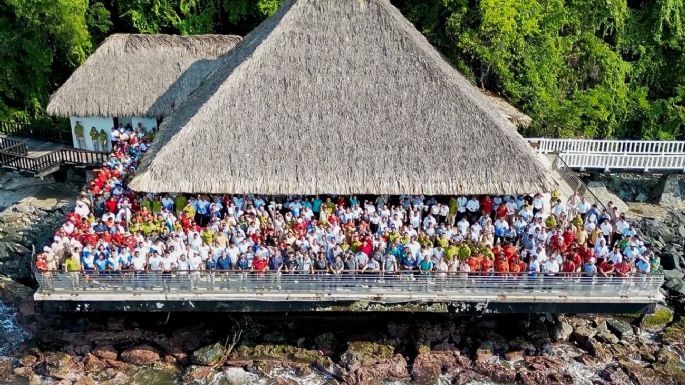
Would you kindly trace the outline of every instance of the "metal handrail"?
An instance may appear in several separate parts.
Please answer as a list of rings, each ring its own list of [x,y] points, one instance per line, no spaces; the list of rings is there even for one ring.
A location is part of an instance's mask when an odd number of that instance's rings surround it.
[[[57,129],[53,127],[41,126],[16,122],[0,121],[0,134],[10,135],[15,136],[41,140],[64,144],[72,144],[72,135],[70,130]]]
[[[586,153],[621,154],[668,154],[685,155],[685,141],[653,141],[631,140],[604,140],[582,139],[565,139],[543,138],[527,138],[527,140],[539,153]]]
[[[0,150],[0,164],[1,166],[32,173],[40,173],[54,167],[60,166],[63,164],[79,164],[89,166],[95,166],[107,161],[109,157],[109,153],[66,148],[62,148],[37,157],[31,157],[10,152],[4,150]]]
[[[311,274],[234,271],[202,271],[180,272],[92,272],[88,274],[83,272],[63,272],[37,273],[36,278],[43,293],[87,293],[131,292],[139,290],[149,293],[169,292],[188,293],[271,293],[280,295],[287,294],[330,294],[342,292],[353,295],[365,296],[372,295],[405,295],[411,292],[424,294],[429,293],[437,298],[453,298],[468,292],[477,294],[502,295],[530,294],[554,296],[574,295],[584,297],[641,297],[657,298],[664,278],[662,274],[629,274],[623,277],[586,276],[578,273],[551,275],[537,274],[534,278],[527,273],[451,273],[413,274],[407,270],[395,273],[341,274],[318,273]],[[269,300],[266,296],[256,300]]]
[[[592,203],[596,204],[602,210],[606,209],[606,207],[602,201],[591,191],[580,177],[574,172],[560,155],[553,154],[553,161],[552,163],[553,167],[570,187],[576,192],[587,199]]]
[[[593,169],[598,169],[607,172],[611,170],[639,170],[647,172],[651,170],[674,170],[681,171],[685,170],[685,154],[627,154],[599,153],[570,153],[567,152],[558,154],[570,167],[578,168],[582,170]]]

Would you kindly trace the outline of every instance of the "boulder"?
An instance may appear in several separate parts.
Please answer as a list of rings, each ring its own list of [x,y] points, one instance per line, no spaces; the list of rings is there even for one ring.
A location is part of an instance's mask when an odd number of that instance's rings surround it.
[[[655,332],[663,330],[669,323],[673,321],[673,314],[674,314],[672,310],[662,305],[658,305],[654,314],[648,314],[643,317],[640,322],[640,327],[641,329]]]
[[[83,377],[79,379],[72,383],[72,385],[96,385],[97,383],[96,381],[88,377]]]
[[[441,364],[437,359],[437,357],[428,353],[423,353],[416,357],[412,366],[411,376],[414,382],[418,384],[424,384],[429,385],[436,384],[442,372],[441,368]]]
[[[629,324],[627,322],[615,319],[607,319],[607,325],[608,329],[615,334],[618,338],[622,340],[634,336],[634,332],[632,326]]]
[[[349,385],[374,385],[380,382],[402,380],[409,378],[409,373],[407,369],[407,362],[401,354],[396,354],[393,358],[377,360],[366,366],[362,366],[353,371],[348,371],[342,375],[343,381]]]
[[[680,264],[679,262],[680,256],[676,254],[672,252],[668,252],[660,254],[659,257],[664,270],[681,270]]]
[[[195,383],[207,383],[211,382],[215,374],[214,370],[209,366],[200,366],[192,365],[187,368],[183,374],[182,379],[184,384]]]
[[[87,373],[98,373],[103,370],[107,367],[107,363],[93,354],[90,353],[85,356],[84,361],[84,368]]]
[[[522,351],[512,351],[505,353],[504,358],[505,356],[505,360],[512,363],[520,361],[524,359],[524,355]]]
[[[428,352],[420,354],[416,357],[412,366],[412,377],[416,383],[425,384],[430,384],[435,383],[440,375],[444,373],[450,375],[466,368],[470,368],[474,365],[469,358],[463,356],[456,350],[438,351]]]
[[[226,354],[226,350],[223,345],[219,343],[214,344],[205,346],[197,350],[192,353],[191,360],[194,365],[205,366],[213,366],[219,364]]]
[[[585,349],[590,350],[590,342],[597,333],[595,329],[588,326],[578,326],[573,330],[572,336],[573,340],[580,346]]]
[[[138,345],[124,350],[121,354],[121,359],[123,362],[135,365],[150,365],[156,363],[160,361],[160,355],[158,351],[151,346],[147,345]]]
[[[69,354],[62,352],[55,352],[51,353],[47,353],[45,357],[45,371],[48,376],[62,380],[75,380],[81,377],[84,371],[84,367],[82,363],[75,363]]]
[[[491,359],[494,354],[494,346],[492,341],[483,341],[477,349],[475,355],[475,360],[478,362],[487,362]]]
[[[608,365],[597,374],[605,383],[615,385],[631,385],[632,383],[629,377],[619,366],[613,365]]]
[[[36,356],[31,354],[28,354],[23,356],[20,360],[21,365],[25,367],[32,367],[36,364],[38,360]]]
[[[330,333],[325,333],[318,335],[313,339],[315,343],[317,348],[325,354],[332,354],[334,351],[336,343],[336,339],[334,334],[329,332]]]
[[[347,350],[341,355],[341,365],[349,370],[353,371],[358,368],[368,366],[378,361],[391,359],[394,355],[395,347],[388,345],[374,342],[358,341],[351,342],[348,342]]]
[[[95,356],[102,359],[114,360],[118,360],[118,353],[116,349],[111,345],[98,345],[90,352]]]
[[[554,326],[552,333],[552,337],[555,342],[560,342],[567,341],[573,333],[573,327],[569,324],[563,321],[558,321]]]
[[[13,369],[13,372],[15,376],[29,379],[30,378],[35,374],[32,367],[28,367],[24,366],[25,367],[20,367]]]

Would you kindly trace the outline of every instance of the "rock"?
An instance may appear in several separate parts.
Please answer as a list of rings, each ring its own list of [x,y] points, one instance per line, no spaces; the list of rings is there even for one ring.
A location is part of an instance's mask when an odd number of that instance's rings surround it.
[[[110,360],[106,359],[108,360],[104,360],[107,364],[110,367],[114,369],[121,370],[125,369],[127,366],[128,365],[124,362],[117,360]]]
[[[205,366],[213,366],[219,364],[226,354],[226,350],[222,344],[218,343],[214,343],[216,344],[209,345],[196,350],[192,353],[191,360],[194,365]]]
[[[673,321],[673,311],[670,309],[662,305],[657,305],[655,313],[650,315],[650,314],[643,316],[640,322],[640,327],[641,329],[655,332],[663,330],[669,323]]]
[[[116,349],[111,345],[97,345],[91,352],[92,354],[101,359],[116,360],[118,359],[118,353]]]
[[[33,368],[24,366],[25,367],[19,367],[14,369],[13,372],[15,376],[26,378],[31,378],[34,374]]]
[[[681,269],[679,261],[680,257],[673,253],[662,253],[659,257],[664,270],[676,270],[680,271]]]
[[[102,360],[94,355],[89,353],[85,356],[84,361],[84,368],[87,373],[98,373],[103,370],[107,367],[107,363]]]
[[[332,354],[334,351],[336,343],[336,339],[334,334],[329,332],[330,333],[324,333],[319,335],[314,338],[314,341],[318,349],[322,351],[325,354]]]
[[[395,348],[389,345],[372,342],[358,341],[354,341],[352,342],[348,342],[347,350],[341,355],[341,365],[349,370],[353,371],[358,368],[368,366],[380,360],[392,359]]]
[[[552,339],[556,342],[560,342],[567,341],[570,337],[573,332],[573,327],[569,324],[562,321],[558,321],[555,325],[552,331]]]
[[[524,384],[529,385],[538,385],[559,384],[570,385],[574,383],[574,378],[565,368],[563,364],[557,360],[554,360],[547,357],[538,356],[534,357],[529,356],[525,358],[524,366],[519,369],[519,381]]]
[[[480,345],[476,351],[475,358],[476,362],[485,362],[489,361],[492,357],[494,353],[494,347],[492,341],[485,341]]]
[[[393,357],[388,359],[377,360],[368,365],[360,367],[353,371],[349,371],[343,374],[342,378],[344,382],[350,385],[370,385],[385,381],[403,380],[409,377],[409,373],[407,369],[407,363],[403,356],[398,354]]]
[[[186,369],[182,377],[183,383],[193,383],[197,382],[202,383],[207,383],[211,382],[215,374],[214,370],[209,366],[200,366],[192,365]]]
[[[47,375],[62,380],[74,380],[80,377],[83,371],[83,364],[79,365],[74,362],[71,356],[63,352],[57,352],[53,353],[47,353],[45,357],[45,370]]]
[[[287,345],[258,344],[252,347],[243,345],[234,351],[229,357],[229,361],[243,361],[247,360],[260,361],[275,361],[289,363],[295,363],[312,364],[326,369],[332,365],[330,358],[322,354],[318,351],[305,349]]]
[[[519,351],[513,351],[505,353],[505,360],[512,363],[520,361],[524,359],[523,356],[523,352]]]
[[[622,340],[628,337],[633,337],[634,333],[633,329],[627,322],[614,319],[607,319],[607,325],[608,329],[615,334],[618,338]]]
[[[473,383],[487,383],[489,379],[488,377],[482,374],[476,372],[472,370],[465,370],[456,374],[452,381],[452,385],[465,385]]]
[[[72,385],[95,385],[97,384],[96,381],[88,377],[83,377],[72,383]]]
[[[36,364],[38,360],[36,356],[29,354],[28,355],[24,355],[20,360],[21,365],[25,367],[32,367]]]
[[[436,359],[437,357],[428,353],[424,353],[418,355],[415,359],[412,368],[411,376],[414,382],[418,384],[436,384],[442,372],[441,367],[441,363]]]
[[[588,326],[577,326],[574,330],[572,334],[573,339],[578,345],[587,350],[590,350],[591,348],[590,340],[597,334],[596,330]]]
[[[517,376],[517,371],[509,366],[499,364],[485,363],[476,363],[473,370],[487,377],[491,381],[496,383],[500,383],[511,384],[516,382]]]
[[[629,377],[620,367],[614,365],[610,365],[602,369],[597,375],[608,384],[617,385],[631,385],[631,381]]]
[[[121,354],[121,359],[123,362],[135,365],[150,365],[160,361],[160,357],[159,353],[156,349],[151,346],[147,345],[141,345],[133,347],[124,350]]]
[[[603,330],[605,331],[598,332],[596,336],[594,337],[600,342],[601,342],[609,344],[615,344],[619,342],[619,338],[614,334],[608,330]]]

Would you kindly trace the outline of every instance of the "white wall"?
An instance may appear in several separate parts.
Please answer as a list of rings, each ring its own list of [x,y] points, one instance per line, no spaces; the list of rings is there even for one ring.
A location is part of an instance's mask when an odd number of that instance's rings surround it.
[[[132,126],[135,130],[136,127],[139,122],[146,128],[147,132],[156,131],[157,127],[157,121],[155,118],[139,117],[134,117],[130,120],[132,120]]]
[[[118,117],[118,123],[125,127],[128,125],[129,125],[133,126],[131,117]]]
[[[89,117],[70,117],[72,136],[74,147],[89,150],[95,150],[90,135],[91,128],[95,126],[99,133],[102,128],[111,136],[111,130],[114,123],[113,118]],[[84,128],[85,149],[80,147],[74,132],[74,128],[78,120]]]

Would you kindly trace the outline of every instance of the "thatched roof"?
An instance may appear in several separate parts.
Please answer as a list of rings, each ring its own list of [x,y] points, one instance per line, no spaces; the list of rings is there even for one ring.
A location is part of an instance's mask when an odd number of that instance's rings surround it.
[[[105,117],[132,116],[163,117],[168,115],[184,101],[218,65],[218,58],[233,49],[241,39],[237,36],[221,35],[198,35],[194,36],[115,34],[108,37],[102,44],[70,77],[52,96],[46,112],[59,116],[98,116]]]
[[[502,97],[488,90],[481,89],[481,91],[491,103],[495,105],[504,116],[514,125],[519,128],[528,128],[532,122],[532,118],[519,110]]]
[[[291,194],[335,193],[340,194],[495,194],[549,191],[554,183],[527,143],[485,97],[448,63],[388,0],[285,0],[279,11],[249,34],[199,90],[165,122],[129,186],[139,191],[172,192]]]

